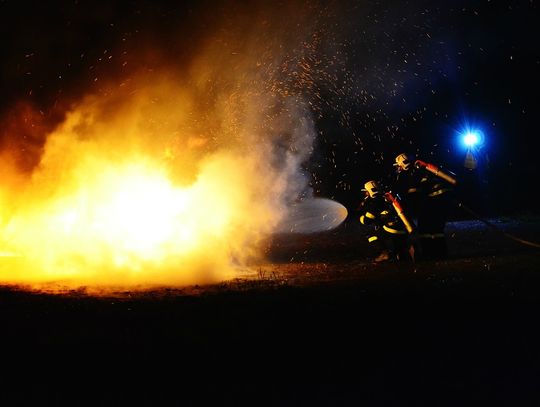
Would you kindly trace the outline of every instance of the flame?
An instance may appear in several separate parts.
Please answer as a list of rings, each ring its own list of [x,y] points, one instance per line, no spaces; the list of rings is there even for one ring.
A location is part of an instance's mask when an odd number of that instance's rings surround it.
[[[166,79],[165,83],[139,88],[135,94],[122,90],[105,97],[89,96],[73,107],[62,124],[48,135],[39,164],[29,177],[18,173],[8,155],[4,154],[0,168],[6,180],[0,189],[0,282],[38,284],[54,281],[73,287],[84,285],[148,286],[158,284],[189,284],[220,280],[229,277],[239,265],[260,255],[260,240],[280,222],[283,208],[280,198],[289,184],[282,173],[277,172],[266,157],[272,147],[268,142],[236,144],[212,137],[213,132],[191,125],[188,112],[192,107],[190,97],[177,85]],[[219,128],[223,132],[229,122],[223,119]]]
[[[289,205],[299,197],[311,197],[307,177],[301,166],[313,151],[316,132],[312,115],[319,103],[308,97],[319,90],[314,83],[320,63],[317,55],[319,40],[311,6],[302,7],[290,6],[290,13],[272,6],[256,20],[224,17],[196,43],[196,50],[177,53],[150,40],[130,46],[123,39],[110,63],[131,60],[114,68],[92,69],[91,84],[82,76],[53,104],[54,120],[46,121],[48,109],[21,110],[0,127],[0,282],[35,286],[57,282],[63,287],[140,287],[156,285],[186,285],[217,281],[236,276],[239,269],[262,257],[264,238],[278,228],[289,229],[282,221],[287,218]]]

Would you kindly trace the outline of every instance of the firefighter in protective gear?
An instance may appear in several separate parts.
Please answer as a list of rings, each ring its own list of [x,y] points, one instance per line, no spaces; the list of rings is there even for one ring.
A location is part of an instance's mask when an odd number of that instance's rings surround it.
[[[430,163],[416,159],[405,153],[401,153],[395,159],[395,164],[397,171],[395,186],[396,191],[404,198],[406,208],[416,220],[419,247],[417,249],[423,259],[439,259],[447,257],[447,246],[444,230],[449,213],[453,192],[453,188],[457,181],[454,175]]]
[[[375,259],[376,262],[391,260],[405,260],[410,259],[408,248],[408,233],[404,224],[401,220],[393,206],[381,189],[379,184],[372,180],[365,183],[364,187],[365,195],[360,207],[360,222],[364,225],[373,226],[368,236],[368,242],[376,248],[380,254]]]

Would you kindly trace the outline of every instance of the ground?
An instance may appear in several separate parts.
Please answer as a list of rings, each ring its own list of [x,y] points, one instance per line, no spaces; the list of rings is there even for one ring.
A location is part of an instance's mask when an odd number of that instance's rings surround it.
[[[266,243],[268,261],[241,272],[238,279],[205,286],[157,289],[140,293],[120,291],[113,296],[95,297],[82,290],[56,295],[10,286],[0,287],[0,322],[4,355],[4,370],[25,389],[14,392],[9,381],[2,384],[3,405],[50,404],[121,405],[125,404],[170,405],[226,404],[277,405],[483,405],[499,401],[506,405],[537,405],[540,401],[540,330],[537,325],[540,308],[540,250],[514,240],[540,241],[540,219],[530,216],[492,219],[495,230],[478,221],[451,222],[446,226],[450,255],[445,261],[374,264],[365,239],[366,230],[355,222],[346,222],[335,230],[316,234],[274,236]]]

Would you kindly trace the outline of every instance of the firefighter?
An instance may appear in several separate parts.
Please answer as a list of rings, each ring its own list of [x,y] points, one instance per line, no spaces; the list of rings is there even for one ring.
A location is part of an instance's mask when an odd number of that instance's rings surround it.
[[[421,257],[425,259],[441,259],[447,257],[447,244],[444,230],[452,201],[453,189],[457,182],[454,174],[443,170],[435,165],[415,158],[405,153],[397,155],[394,165],[397,169],[396,184],[396,191],[404,197],[405,205],[416,221],[419,247],[417,247]]]
[[[380,255],[373,260],[377,262],[392,260],[404,261],[411,259],[408,247],[408,235],[407,228],[398,215],[388,193],[384,194],[379,185],[376,181],[371,180],[365,183],[364,187],[365,195],[360,207],[360,222],[364,225],[372,226],[372,230],[368,236],[368,242],[376,248]]]
[[[414,159],[410,156],[404,153],[402,153],[396,157],[394,165],[396,168],[396,176],[394,186],[395,191],[404,199],[404,203],[409,213],[416,219],[419,209],[419,190],[418,186],[420,179],[420,173],[414,170]]]

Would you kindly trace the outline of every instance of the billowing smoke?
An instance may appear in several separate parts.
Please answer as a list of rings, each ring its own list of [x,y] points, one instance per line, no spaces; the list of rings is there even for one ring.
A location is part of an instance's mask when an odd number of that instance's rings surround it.
[[[260,256],[260,243],[265,236],[277,230],[310,232],[336,226],[344,219],[343,207],[330,206],[327,201],[305,206],[308,212],[300,213],[298,204],[313,197],[303,165],[313,151],[316,132],[313,117],[314,68],[318,39],[312,11],[295,9],[296,14],[279,13],[279,17],[269,21],[261,16],[254,24],[234,18],[204,40],[196,54],[188,63],[157,57],[158,63],[151,69],[140,69],[120,81],[114,74],[98,91],[88,92],[75,99],[56,128],[33,131],[43,143],[21,141],[22,126],[13,126],[5,140],[19,140],[15,143],[4,143],[1,168],[5,181],[0,190],[0,281],[38,283],[57,281],[67,284],[141,286],[156,284],[186,284],[220,280],[231,275],[236,267]],[[32,143],[33,149],[21,155],[21,150]],[[312,221],[301,227],[298,217]],[[331,222],[324,221],[329,211],[333,213]],[[28,158],[21,167],[21,157]]]

